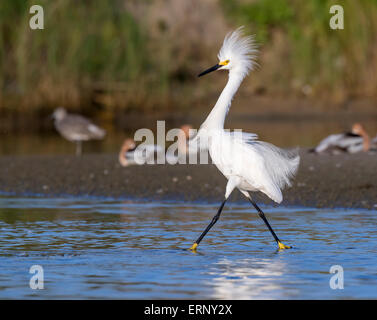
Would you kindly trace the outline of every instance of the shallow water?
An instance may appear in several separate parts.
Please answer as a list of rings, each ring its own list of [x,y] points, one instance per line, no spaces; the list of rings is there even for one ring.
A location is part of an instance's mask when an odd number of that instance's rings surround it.
[[[284,243],[295,246],[291,250],[277,251],[270,234],[261,220],[249,206],[231,203],[226,206],[222,217],[202,242],[196,254],[186,250],[210,221],[216,210],[216,205],[171,203],[145,203],[91,199],[0,198],[0,298],[47,298],[51,299],[70,298],[182,299],[310,299],[377,298],[377,256],[376,211],[287,208],[264,207],[266,214],[275,230]],[[29,287],[30,274],[29,270],[32,265],[42,265],[44,273],[44,290],[34,290]],[[344,289],[331,290],[329,283],[331,276],[329,270],[332,265],[341,265],[344,271]]]

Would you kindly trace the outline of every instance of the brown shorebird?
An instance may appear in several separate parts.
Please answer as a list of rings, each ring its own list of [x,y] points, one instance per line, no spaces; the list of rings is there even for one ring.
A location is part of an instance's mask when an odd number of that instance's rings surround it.
[[[76,142],[76,155],[81,155],[82,149],[82,141],[97,140],[103,139],[106,135],[106,131],[92,123],[90,120],[80,115],[72,114],[68,114],[64,108],[60,107],[54,111],[52,116],[54,120],[54,124],[57,131],[66,139],[72,142]]]

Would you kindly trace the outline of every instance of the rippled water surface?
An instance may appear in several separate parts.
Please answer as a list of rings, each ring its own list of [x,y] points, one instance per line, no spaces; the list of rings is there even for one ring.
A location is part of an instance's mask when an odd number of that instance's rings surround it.
[[[0,198],[0,298],[102,298],[151,299],[155,298],[228,299],[309,299],[377,298],[377,256],[376,211],[285,208],[265,208],[266,214],[275,230],[284,243],[295,246],[292,250],[277,251],[270,234],[261,220],[250,206],[231,203],[226,206],[222,217],[201,244],[196,254],[186,250],[209,222],[217,209],[215,205],[164,203],[145,203],[81,199],[60,199]],[[28,271],[32,265],[41,265],[44,271],[44,290],[30,290],[29,282],[32,275]],[[344,290],[332,290],[328,284],[332,275],[329,271],[332,265],[341,265],[344,271]]]

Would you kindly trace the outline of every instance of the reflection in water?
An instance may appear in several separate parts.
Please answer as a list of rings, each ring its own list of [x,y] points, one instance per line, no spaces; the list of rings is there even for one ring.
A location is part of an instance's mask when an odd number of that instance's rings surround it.
[[[279,283],[279,279],[284,275],[284,270],[286,267],[286,263],[272,259],[264,259],[260,260],[254,259],[242,259],[233,261],[225,258],[212,267],[209,273],[214,278],[207,284],[213,286],[214,291],[212,298],[219,299],[266,299],[283,298],[287,293]]]
[[[377,282],[375,275],[377,235],[375,229],[377,218],[376,212],[363,210],[325,210],[294,208],[268,208],[271,221],[282,239],[293,245],[293,249],[278,252],[271,236],[263,223],[256,214],[250,214],[250,206],[232,204],[203,242],[197,254],[187,250],[198,234],[208,222],[216,209],[213,205],[196,204],[192,206],[179,203],[140,203],[132,201],[109,201],[98,199],[86,199],[0,198],[0,298],[59,298],[196,299],[282,299],[377,298],[376,290]],[[329,285],[329,267],[336,264],[343,265],[346,274],[344,290],[330,290]],[[43,265],[45,273],[45,290],[29,290],[30,266],[35,264]]]

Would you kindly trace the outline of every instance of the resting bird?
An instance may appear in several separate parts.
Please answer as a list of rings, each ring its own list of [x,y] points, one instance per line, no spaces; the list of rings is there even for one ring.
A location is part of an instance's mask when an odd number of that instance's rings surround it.
[[[376,147],[363,127],[360,123],[355,123],[352,127],[351,132],[346,132],[337,134],[333,134],[323,139],[313,151],[316,153],[325,153],[338,154],[344,152],[349,153],[353,153],[364,152],[368,151],[372,148]]]
[[[82,149],[82,141],[97,140],[103,139],[107,132],[94,124],[88,119],[80,115],[72,114],[68,114],[64,108],[60,107],[53,112],[52,116],[54,120],[54,124],[57,131],[66,139],[72,142],[76,142],[76,155],[81,155]]]
[[[256,134],[249,134],[241,132],[228,132],[224,130],[224,122],[233,98],[241,83],[256,64],[255,60],[257,52],[253,37],[243,35],[241,28],[226,36],[218,56],[219,62],[198,75],[202,76],[216,70],[229,70],[229,77],[227,83],[211,112],[201,126],[195,139],[200,139],[201,147],[203,142],[208,148],[212,161],[220,171],[228,180],[224,199],[212,221],[194,243],[190,249],[194,251],[207,233],[217,221],[228,198],[234,189],[238,189],[252,204],[268,228],[278,245],[279,249],[291,248],[283,244],[272,229],[265,215],[252,198],[250,192],[261,192],[279,204],[283,199],[282,190],[285,186],[290,185],[290,181],[298,169],[300,159],[297,152],[288,152],[268,143],[259,141]]]
[[[136,164],[143,164],[151,162],[155,164],[155,160],[158,153],[163,152],[163,148],[158,145],[147,144],[147,145],[144,144],[138,149],[135,142],[132,138],[127,138],[123,143],[118,156],[119,162],[123,167]]]

